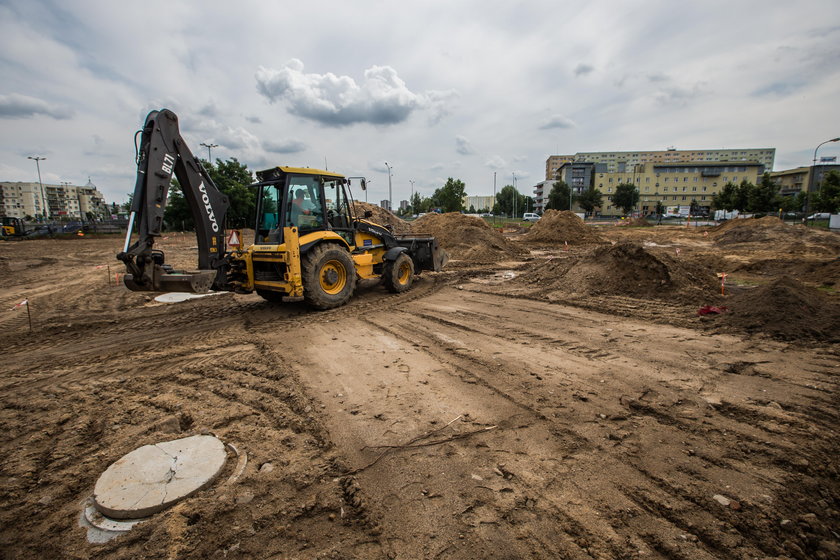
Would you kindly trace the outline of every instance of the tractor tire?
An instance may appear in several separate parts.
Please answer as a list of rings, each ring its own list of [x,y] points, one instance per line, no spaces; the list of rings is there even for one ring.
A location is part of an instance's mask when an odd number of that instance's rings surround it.
[[[257,294],[267,301],[273,303],[283,303],[283,298],[285,295],[285,293],[268,290],[257,289],[256,292]]]
[[[302,276],[304,291],[303,297],[305,302],[316,309],[323,310],[338,307],[347,303],[355,289],[357,277],[354,263],[348,251],[332,244],[322,244],[309,251],[301,260]]]
[[[387,290],[393,293],[401,293],[410,289],[412,285],[414,276],[414,263],[410,256],[406,253],[400,253],[395,260],[386,262],[383,267],[383,272],[382,279]]]

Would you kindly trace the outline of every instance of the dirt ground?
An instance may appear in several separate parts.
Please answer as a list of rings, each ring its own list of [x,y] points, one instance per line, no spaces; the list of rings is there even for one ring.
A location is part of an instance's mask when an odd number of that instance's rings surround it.
[[[111,237],[0,242],[0,345],[0,424],[5,434],[0,454],[0,558],[62,558],[308,558],[351,559],[405,558],[735,559],[840,557],[840,477],[838,428],[840,235],[751,223],[739,225],[762,231],[724,235],[730,230],[672,227],[603,227],[597,244],[536,244],[514,234],[505,241],[515,248],[488,265],[486,251],[462,251],[447,271],[419,276],[412,291],[394,296],[375,283],[360,286],[349,306],[315,313],[298,304],[274,305],[254,295],[225,294],[166,305],[114,283],[121,238]],[[208,432],[248,453],[248,464],[239,480],[227,482],[235,458],[218,482],[105,544],[89,543],[79,517],[98,477],[112,462],[140,445]],[[195,257],[195,239],[175,233],[160,242],[169,259],[184,266]],[[12,308],[28,297],[33,331],[25,307]],[[728,274],[723,296],[717,272]],[[724,312],[698,315],[704,305]]]

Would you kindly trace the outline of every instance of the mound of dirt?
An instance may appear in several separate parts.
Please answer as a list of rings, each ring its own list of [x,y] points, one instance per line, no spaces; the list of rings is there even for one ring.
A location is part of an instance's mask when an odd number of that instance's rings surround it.
[[[730,220],[709,230],[710,236],[718,246],[727,246],[739,244],[754,243],[772,244],[779,249],[793,251],[800,251],[810,248],[825,252],[835,252],[840,251],[840,237],[835,233],[818,230],[801,225],[788,225],[775,216],[767,216],[759,219],[738,219]]]
[[[598,247],[576,259],[551,260],[522,275],[518,281],[537,286],[545,293],[557,291],[588,295],[613,295],[651,299],[675,298],[695,301],[697,297],[715,293],[717,278],[708,270],[695,267],[689,262],[675,259],[669,255],[652,253],[637,243],[627,242],[614,245]]]
[[[720,316],[715,319],[718,323],[725,321],[728,326],[749,332],[766,334],[778,339],[790,341],[809,339],[832,342],[840,341],[840,306],[817,289],[807,286],[788,276],[783,276],[766,285],[733,295],[726,303],[732,312]]]
[[[541,219],[532,226],[527,234],[523,237],[523,241],[531,243],[559,243],[580,244],[605,243],[604,239],[595,231],[586,225],[582,219],[570,211],[559,211],[550,209],[545,211]]]
[[[528,255],[527,251],[510,242],[500,233],[492,228],[482,219],[453,212],[442,214],[431,213],[421,217],[411,224],[411,232],[431,234],[436,237],[441,247],[447,251],[452,259],[475,263],[494,263],[502,261],[519,259]]]
[[[394,233],[401,234],[405,234],[411,232],[411,227],[408,222],[403,220],[388,210],[376,205],[359,201],[354,201],[354,211],[357,216],[362,217],[365,211],[370,211],[372,214],[370,220],[378,224],[385,226],[390,226]]]

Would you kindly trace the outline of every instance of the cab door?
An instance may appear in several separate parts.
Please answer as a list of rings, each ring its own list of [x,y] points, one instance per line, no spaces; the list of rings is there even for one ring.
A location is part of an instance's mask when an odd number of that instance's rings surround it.
[[[326,215],[326,229],[334,231],[347,241],[349,245],[354,246],[354,239],[350,209],[350,202],[344,186],[344,179],[324,177],[322,181],[323,198]]]

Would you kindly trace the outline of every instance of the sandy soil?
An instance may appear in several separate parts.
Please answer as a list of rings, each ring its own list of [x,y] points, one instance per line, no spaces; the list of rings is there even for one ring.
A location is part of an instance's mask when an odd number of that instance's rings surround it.
[[[609,228],[597,231],[610,245],[521,245],[525,258],[478,265],[462,259],[446,272],[422,275],[410,292],[394,296],[375,284],[361,286],[349,306],[323,313],[231,293],[164,306],[113,283],[120,238],[91,238],[0,242],[0,341],[4,351],[0,390],[0,426],[5,431],[0,466],[0,555],[4,558],[600,558],[820,558],[840,557],[840,475],[838,463],[838,341],[835,334],[784,307],[817,304],[820,323],[837,322],[837,235],[795,232],[795,247],[742,234],[718,243],[720,231],[673,227]],[[248,468],[236,482],[220,481],[106,544],[90,544],[79,521],[82,505],[108,464],[141,445],[208,431],[248,452]],[[807,298],[780,297],[775,310],[795,326],[766,332],[739,322],[750,311],[768,308],[780,289]],[[174,234],[161,243],[174,262],[187,264],[195,255],[192,238]],[[728,314],[699,316],[696,309],[705,304],[733,307]],[[25,297],[30,299],[34,332],[29,332],[26,308],[10,309]],[[728,272],[727,295],[721,297],[716,272]],[[626,269],[635,266],[640,280],[630,287]],[[595,254],[609,261],[610,267],[595,269]]]

